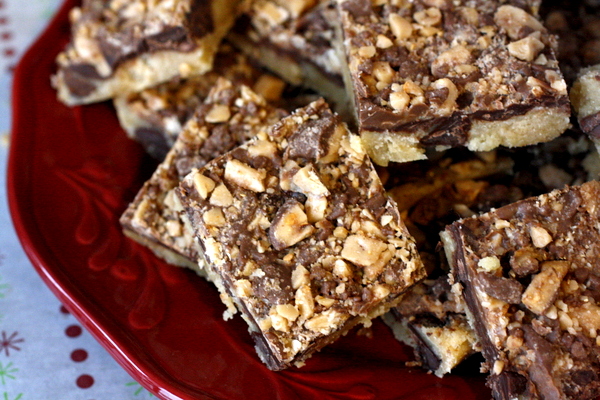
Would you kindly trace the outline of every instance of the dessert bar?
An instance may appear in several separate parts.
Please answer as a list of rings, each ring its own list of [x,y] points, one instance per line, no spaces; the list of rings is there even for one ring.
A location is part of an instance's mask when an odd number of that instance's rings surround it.
[[[443,253],[437,247],[440,231],[461,217],[467,217],[509,204],[524,198],[549,192],[566,184],[580,183],[598,175],[597,156],[594,147],[586,137],[571,131],[552,141],[518,149],[499,149],[484,153],[471,153],[461,147],[433,155],[429,159],[410,163],[396,164],[386,169],[388,193],[397,203],[405,224],[415,239],[422,259],[429,273],[428,279],[412,287],[403,297],[402,301],[384,317],[384,321],[392,328],[397,338],[414,349],[417,363],[439,376],[448,373],[464,359],[480,349],[473,339],[473,332],[466,322],[463,299],[449,291],[447,280],[448,265]],[[467,349],[466,342],[474,345],[476,349]]]
[[[244,2],[242,15],[229,34],[228,39],[254,60],[275,73],[291,84],[306,87],[320,93],[339,111],[347,113],[348,102],[342,79],[342,67],[332,44],[334,33],[331,19],[336,17],[336,11],[327,0],[294,0],[290,1],[256,0]]]
[[[436,279],[428,279],[410,288],[396,307],[383,316],[384,322],[391,327],[396,338],[414,349],[415,357],[418,364],[440,377],[446,374],[468,357],[478,350],[475,334],[468,323],[465,313],[463,300],[451,292],[446,275],[442,275]]]
[[[205,99],[212,88],[221,76],[237,84],[243,84],[250,87],[268,100],[274,102],[279,100],[286,84],[278,78],[263,71],[249,63],[246,57],[228,44],[223,43],[215,58],[213,69],[205,74],[184,79],[175,78],[169,81],[136,93],[119,95],[114,98],[114,103],[120,123],[129,136],[139,142],[150,155],[158,160],[162,161],[181,131],[185,123],[193,114],[196,109]]]
[[[600,337],[597,332],[600,327],[600,272],[596,266],[600,251],[600,182],[591,181],[578,186],[571,186],[535,197],[519,201],[482,215],[460,220],[447,227],[441,234],[446,254],[452,268],[454,295],[463,296],[468,310],[467,314],[480,342],[489,372],[488,383],[496,399],[596,399],[600,394]]]
[[[151,249],[160,257],[172,264],[193,268],[200,273],[205,273],[199,264],[203,260],[199,256],[200,250],[187,220],[182,213],[181,205],[174,193],[181,179],[193,169],[202,167],[209,161],[251,138],[266,127],[280,120],[287,113],[271,106],[261,97],[242,85],[234,86],[231,82],[221,78],[185,126],[163,162],[158,167],[149,180],[145,182],[133,201],[122,215],[120,221],[125,234]]]
[[[321,99],[286,117],[253,140],[210,162],[203,169],[195,170],[183,179],[178,194],[203,249],[209,273],[224,297],[230,298],[248,324],[261,360],[272,370],[302,365],[305,359],[358,324],[370,325],[370,321],[395,306],[404,291],[424,277],[425,272],[414,242],[401,219],[395,204],[386,194],[377,174],[362,146],[359,136],[350,134],[346,127]]]
[[[556,38],[549,34],[536,15],[538,1],[511,2],[489,1],[434,1],[416,0],[411,2],[352,0],[337,0],[341,21],[338,47],[347,67],[345,78],[349,96],[353,99],[357,123],[367,151],[376,163],[386,166],[389,161],[402,162],[425,158],[425,149],[465,146],[474,151],[487,151],[499,146],[516,147],[551,140],[565,131],[569,125],[570,110],[567,88],[554,53]]]
[[[399,304],[383,317],[384,322],[391,327],[396,338],[413,348],[417,364],[441,377],[446,374],[468,357],[478,351],[474,333],[467,322],[462,299],[451,292],[447,280],[447,264],[436,248],[440,231],[447,224],[466,214],[470,215],[479,208],[486,206],[492,192],[499,192],[506,202],[515,197],[494,185],[494,177],[512,175],[514,163],[510,157],[493,152],[477,155],[456,149],[456,154],[445,153],[437,158],[411,163],[411,173],[401,171],[405,163],[389,169],[392,182],[388,193],[397,203],[402,216],[410,232],[416,240],[418,250],[429,274],[429,278],[409,289],[403,296]]]
[[[53,79],[53,85],[57,88],[59,99],[68,105],[84,104],[109,99],[119,94],[137,92],[178,76],[184,78],[204,73],[211,69],[220,42],[234,22],[237,7],[236,0],[163,0],[151,1],[135,0],[126,2],[121,0],[84,0],[82,6],[73,8],[70,13],[72,31],[71,40],[67,47],[57,58],[58,70]]]

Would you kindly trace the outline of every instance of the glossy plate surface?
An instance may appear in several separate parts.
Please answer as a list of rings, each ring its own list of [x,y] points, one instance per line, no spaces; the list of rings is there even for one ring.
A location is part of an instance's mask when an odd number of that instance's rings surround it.
[[[300,398],[339,399],[428,399],[451,400],[490,399],[490,392],[484,387],[484,377],[466,370],[440,380],[418,369],[405,368],[403,362],[410,359],[410,352],[395,339],[381,321],[375,321],[370,338],[353,332],[309,360],[304,368],[275,373],[268,370],[258,360],[244,322],[238,317],[225,323],[221,317],[224,309],[214,288],[191,272],[165,264],[148,251],[123,236],[118,223],[119,216],[154,167],[137,144],[128,139],[119,126],[110,102],[69,109],[57,101],[55,92],[50,85],[50,77],[55,69],[54,58],[69,39],[68,10],[77,3],[73,0],[67,0],[49,27],[23,58],[15,73],[13,126],[8,171],[8,199],[15,227],[25,250],[37,271],[55,294],[125,369],[145,387],[162,399],[287,399]]]

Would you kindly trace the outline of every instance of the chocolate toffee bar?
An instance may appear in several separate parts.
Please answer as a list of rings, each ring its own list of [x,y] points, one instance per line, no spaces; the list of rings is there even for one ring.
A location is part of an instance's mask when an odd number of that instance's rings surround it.
[[[573,186],[517,202],[482,215],[457,221],[441,233],[445,251],[452,267],[454,281],[453,290],[464,298],[467,305],[469,319],[480,341],[490,374],[488,381],[496,399],[596,399],[600,394],[600,337],[597,332],[600,327],[600,273],[596,267],[600,254],[600,183],[591,181],[578,186]]]
[[[185,126],[163,162],[158,167],[151,177],[143,186],[121,217],[120,222],[126,235],[150,248],[160,257],[173,264],[193,268],[198,272],[205,273],[198,262],[200,250],[188,221],[182,213],[181,205],[174,193],[181,179],[193,169],[202,167],[209,161],[251,138],[268,126],[280,120],[286,113],[267,104],[265,100],[245,86],[234,86],[231,82],[221,78]]]
[[[388,193],[397,203],[406,225],[415,238],[419,252],[429,274],[429,278],[409,289],[403,296],[399,304],[384,316],[383,321],[391,327],[397,339],[413,348],[416,362],[440,377],[448,373],[466,358],[477,351],[475,336],[466,319],[462,298],[453,294],[447,281],[447,265],[436,249],[440,230],[447,224],[455,220],[462,214],[471,213],[479,208],[487,206],[492,192],[497,192],[508,201],[512,196],[495,185],[493,177],[506,176],[513,173],[514,162],[511,158],[494,152],[478,155],[462,151],[447,152],[436,160],[427,160],[411,163],[411,173],[403,170],[404,163],[389,169],[394,180]]]
[[[268,100],[275,102],[279,100],[286,84],[278,78],[268,74],[250,64],[245,56],[234,49],[228,44],[222,44],[215,58],[214,69],[204,74],[186,79],[175,79],[136,93],[120,95],[114,98],[114,103],[120,123],[129,136],[141,143],[147,152],[155,158],[162,161],[169,150],[173,145],[186,121],[192,116],[198,106],[204,101],[208,94],[219,78],[225,78],[237,84],[243,84],[250,87]]]
[[[352,0],[337,0],[341,20],[339,48],[347,62],[346,85],[355,104],[357,122],[368,153],[377,164],[386,165],[390,161],[401,162],[425,158],[424,148],[466,146],[471,150],[486,151],[501,146],[516,147],[547,141],[561,134],[569,125],[570,110],[566,87],[553,50],[557,42],[536,17],[537,2],[520,2],[524,7],[496,1],[434,1],[416,0],[411,2]]]
[[[396,202],[407,227],[416,240],[418,250],[429,274],[428,279],[409,289],[398,306],[385,315],[384,320],[393,330],[397,338],[414,349],[417,363],[439,376],[449,372],[464,359],[480,349],[474,342],[474,333],[466,322],[463,299],[448,290],[447,275],[448,268],[446,259],[436,246],[439,240],[439,232],[457,219],[488,211],[531,196],[547,193],[556,188],[597,177],[597,156],[593,146],[585,136],[570,132],[550,142],[516,149],[501,149],[479,154],[459,148],[449,150],[425,160],[402,164],[395,164],[387,169],[388,178],[385,184],[389,194]],[[467,342],[476,348],[467,347]]]
[[[69,105],[85,104],[111,98],[119,94],[137,92],[178,76],[183,78],[201,74],[211,69],[214,56],[220,42],[233,23],[236,13],[236,0],[160,0],[151,2],[136,0],[125,2],[121,0],[84,0],[81,7],[75,7],[70,14],[72,28],[71,41],[65,50],[57,56],[58,72],[52,79],[60,100]]]
[[[261,360],[272,370],[302,365],[305,359],[358,324],[369,325],[371,320],[395,305],[401,293],[424,277],[425,272],[414,242],[403,223],[394,202],[385,195],[384,189],[358,137],[350,133],[323,101],[319,100],[295,112],[250,142],[210,162],[203,169],[195,170],[183,179],[178,194],[204,251],[208,269],[224,297],[230,297],[248,324]]]
[[[334,33],[330,20],[335,17],[335,10],[326,0],[294,0],[288,1],[256,0],[244,2],[242,15],[228,36],[231,41],[252,58],[293,85],[300,85],[316,91],[325,97],[340,110],[347,106],[347,98],[343,83],[340,62],[332,45]]]
[[[443,275],[435,279],[428,279],[410,288],[403,297],[399,305],[383,316],[384,322],[391,327],[396,338],[414,349],[417,363],[440,377],[448,373],[466,358],[475,353],[477,348],[476,337],[467,320],[462,299],[450,291],[447,276]]]

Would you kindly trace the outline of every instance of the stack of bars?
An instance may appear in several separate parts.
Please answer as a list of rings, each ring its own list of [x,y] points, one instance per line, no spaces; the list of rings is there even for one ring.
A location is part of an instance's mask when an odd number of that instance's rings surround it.
[[[600,20],[600,7],[586,1],[564,4],[538,1],[362,0],[154,0],[87,0],[71,11],[72,40],[57,58],[57,71],[52,80],[61,101],[73,107],[112,99],[123,130],[157,160],[158,166],[119,219],[125,234],[171,264],[191,268],[215,285],[226,308],[225,320],[239,312],[247,323],[259,357],[272,371],[305,364],[305,360],[358,325],[368,326],[381,315],[398,339],[414,348],[415,363],[442,377],[469,356],[481,352],[495,398],[592,399],[600,396],[600,304],[600,271],[595,268],[600,249],[599,163],[596,147],[600,141],[600,66],[600,39],[590,27]]]

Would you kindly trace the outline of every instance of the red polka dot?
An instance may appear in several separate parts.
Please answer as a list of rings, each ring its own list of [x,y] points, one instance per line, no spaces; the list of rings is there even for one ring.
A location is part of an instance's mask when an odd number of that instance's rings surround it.
[[[68,327],[67,327],[65,331],[65,334],[69,337],[77,337],[82,334],[82,329],[80,326],[76,325],[72,325]]]
[[[85,389],[90,387],[94,384],[94,380],[92,376],[85,374],[83,374],[77,378],[76,383],[79,388]]]
[[[6,24],[8,22],[8,18],[6,17],[0,17],[0,24]]]
[[[15,49],[11,48],[6,48],[8,49],[4,49],[3,54],[8,57],[10,57],[14,55],[15,53]]]
[[[10,32],[4,32],[0,34],[0,38],[3,40],[8,40],[12,38],[12,33]]]
[[[60,312],[64,314],[70,314],[67,308],[63,305],[61,305],[60,308]]]
[[[88,356],[88,354],[86,350],[80,349],[75,349],[71,354],[71,359],[75,362],[81,362],[86,360]]]

